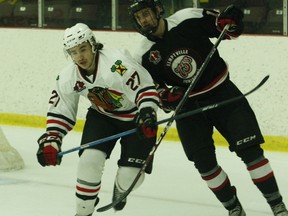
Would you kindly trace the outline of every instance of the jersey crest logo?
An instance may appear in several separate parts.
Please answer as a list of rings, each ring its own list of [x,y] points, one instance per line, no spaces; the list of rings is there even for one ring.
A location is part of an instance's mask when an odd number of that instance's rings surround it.
[[[126,67],[122,65],[122,61],[121,60],[117,60],[113,66],[111,68],[111,72],[116,72],[120,74],[122,76],[124,75],[127,70],[127,69]]]
[[[181,79],[183,83],[190,83],[197,70],[197,55],[194,54],[192,50],[184,49],[180,49],[171,53],[168,57],[166,62],[166,66],[171,68],[171,69],[175,75],[176,75]]]
[[[183,57],[175,66],[174,70],[176,74],[180,74],[178,75],[184,79],[188,79],[186,78],[190,75],[189,74],[193,69],[193,64],[192,66],[193,60],[190,56],[183,56]]]
[[[107,89],[109,88],[95,87],[91,89],[89,89],[88,98],[91,102],[97,106],[99,106],[108,111],[112,111],[123,106],[121,103],[122,100],[124,100],[122,96],[124,94],[119,92],[112,90]]]
[[[77,92],[81,92],[82,90],[86,89],[86,87],[84,83],[85,82],[77,81],[76,82],[74,86],[73,90]]]
[[[162,58],[159,51],[157,50],[153,51],[150,51],[149,57],[149,61],[156,65],[157,64],[162,60]]]

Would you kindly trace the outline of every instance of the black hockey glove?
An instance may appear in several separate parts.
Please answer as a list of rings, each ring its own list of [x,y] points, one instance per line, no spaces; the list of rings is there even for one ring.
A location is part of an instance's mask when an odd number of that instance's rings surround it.
[[[216,23],[217,27],[219,31],[222,31],[227,24],[231,24],[231,25],[226,34],[226,39],[231,39],[236,38],[242,34],[244,29],[243,19],[244,15],[241,9],[240,9],[233,5],[229,5],[223,12],[221,12],[217,18]]]
[[[147,108],[142,108],[135,116],[134,121],[136,125],[137,129],[137,132],[140,138],[152,138],[156,136],[157,134],[158,127],[157,122],[157,115],[154,109],[150,107],[145,107]]]
[[[184,95],[186,90],[185,89],[185,88],[177,86],[175,86],[171,88],[167,88],[158,90],[158,92],[161,104],[161,107],[166,113],[176,109],[177,106]]]
[[[37,157],[38,161],[43,167],[53,165],[53,166],[60,165],[62,158],[63,157],[57,157],[57,155],[60,151],[61,153],[61,147],[62,141],[61,137],[60,137],[56,135],[50,135],[46,133],[39,138],[37,142],[38,142],[39,146],[37,153]]]

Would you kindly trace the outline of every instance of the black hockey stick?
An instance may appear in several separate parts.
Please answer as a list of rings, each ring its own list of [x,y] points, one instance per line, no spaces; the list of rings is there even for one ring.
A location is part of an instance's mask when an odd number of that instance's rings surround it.
[[[172,120],[176,120],[180,119],[196,114],[206,111],[231,103],[249,95],[258,89],[268,80],[269,76],[267,75],[258,85],[248,92],[240,96],[233,98],[220,102],[203,107],[183,113],[177,115],[173,117],[171,117],[158,121],[157,124],[158,125],[165,123]],[[62,156],[71,152],[76,151],[83,149],[89,148],[94,146],[111,140],[116,139],[135,133],[138,129],[134,128],[121,133],[120,133],[107,137],[91,142],[85,144],[65,151],[58,153],[58,156]]]
[[[191,82],[185,93],[183,97],[177,106],[169,121],[167,123],[165,127],[157,140],[156,144],[154,146],[151,150],[143,165],[137,174],[131,185],[122,195],[122,196],[115,200],[111,203],[105,206],[101,207],[97,209],[97,212],[102,212],[108,210],[112,208],[119,203],[128,196],[133,189],[137,182],[141,176],[145,171],[146,168],[153,158],[154,154],[161,143],[166,134],[171,126],[175,118],[174,117],[176,116],[183,106],[188,98],[190,93],[195,86],[198,81],[209,63],[212,57],[217,49],[218,46],[226,34],[226,33],[230,27],[230,24],[227,24],[222,31],[214,45],[201,66],[196,72],[194,76],[191,80]]]

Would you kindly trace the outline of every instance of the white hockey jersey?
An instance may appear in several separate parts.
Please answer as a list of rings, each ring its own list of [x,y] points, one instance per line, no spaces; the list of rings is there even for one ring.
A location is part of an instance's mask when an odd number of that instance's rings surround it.
[[[71,63],[61,71],[56,81],[56,86],[49,101],[49,106],[47,116],[47,133],[52,134],[57,134],[63,137],[72,129],[76,122],[76,117],[78,108],[79,98],[81,95],[91,101],[91,107],[101,113],[110,117],[124,121],[132,121],[138,109],[146,107],[151,107],[157,110],[159,103],[159,98],[152,79],[149,73],[139,63],[138,65],[127,50],[111,49],[101,49],[96,56],[96,70],[93,75],[87,76],[84,71],[75,64]]]

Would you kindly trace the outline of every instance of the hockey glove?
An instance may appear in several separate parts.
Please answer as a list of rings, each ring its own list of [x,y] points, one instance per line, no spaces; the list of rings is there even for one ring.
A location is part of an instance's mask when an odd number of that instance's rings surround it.
[[[220,14],[217,18],[216,20],[216,24],[219,31],[222,31],[227,24],[229,24],[231,25],[226,34],[226,39],[231,39],[236,38],[243,33],[244,27],[243,21],[242,20],[244,16],[244,15],[241,9],[238,8],[233,5],[230,5],[222,12]]]
[[[156,136],[157,134],[158,127],[157,122],[157,117],[156,113],[154,109],[150,107],[145,107],[147,108],[142,108],[135,116],[134,121],[136,125],[137,129],[137,132],[140,138],[152,138]]]
[[[61,152],[61,147],[62,141],[61,137],[60,137],[56,135],[50,135],[46,133],[42,135],[38,140],[39,147],[37,153],[37,157],[38,161],[43,167],[53,165],[53,166],[60,165],[62,158],[63,157],[57,157],[57,153]]]
[[[183,87],[175,86],[171,88],[160,89],[162,90],[158,91],[159,97],[160,97],[161,107],[165,112],[169,112],[176,109],[177,106],[184,95],[185,94],[185,90]]]

